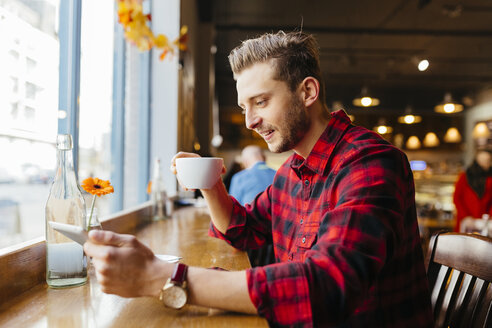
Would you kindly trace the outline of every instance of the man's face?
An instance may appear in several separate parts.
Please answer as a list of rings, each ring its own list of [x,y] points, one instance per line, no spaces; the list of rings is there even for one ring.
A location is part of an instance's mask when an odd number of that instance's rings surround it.
[[[286,82],[273,79],[273,70],[272,65],[268,62],[264,63],[257,63],[243,70],[237,77],[238,104],[244,111],[247,128],[256,131],[267,143],[270,151],[280,153],[294,148],[302,139],[310,127],[310,119],[307,114],[307,110],[300,98],[297,92],[291,92]]]

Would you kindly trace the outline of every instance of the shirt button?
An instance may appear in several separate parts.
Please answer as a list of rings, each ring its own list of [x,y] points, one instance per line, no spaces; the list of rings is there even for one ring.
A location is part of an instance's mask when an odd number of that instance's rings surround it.
[[[303,237],[302,239],[302,243],[305,243],[306,239],[306,237]]]
[[[303,219],[301,219],[300,222],[301,226],[303,223]]]
[[[306,179],[304,182],[304,183],[307,187],[309,184],[309,180]]]

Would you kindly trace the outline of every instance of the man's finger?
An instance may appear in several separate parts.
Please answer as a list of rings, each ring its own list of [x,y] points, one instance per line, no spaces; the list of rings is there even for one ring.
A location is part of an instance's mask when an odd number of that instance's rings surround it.
[[[198,154],[194,153],[183,152],[179,152],[172,158],[171,163],[171,172],[172,170],[174,174],[175,172],[175,162],[177,158],[194,157],[200,157]]]
[[[134,236],[130,235],[118,234],[111,231],[99,230],[91,230],[89,233],[89,240],[94,243],[121,247],[127,244],[132,242],[135,238]]]

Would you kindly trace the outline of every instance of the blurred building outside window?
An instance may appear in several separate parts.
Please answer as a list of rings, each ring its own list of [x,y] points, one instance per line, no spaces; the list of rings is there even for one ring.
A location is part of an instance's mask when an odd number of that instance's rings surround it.
[[[37,237],[44,234],[44,207],[48,195],[50,179],[53,175],[56,159],[54,143],[57,131],[58,78],[59,56],[59,44],[57,36],[58,0],[40,1],[0,0],[0,82],[0,149],[3,158],[0,162],[0,248]]]

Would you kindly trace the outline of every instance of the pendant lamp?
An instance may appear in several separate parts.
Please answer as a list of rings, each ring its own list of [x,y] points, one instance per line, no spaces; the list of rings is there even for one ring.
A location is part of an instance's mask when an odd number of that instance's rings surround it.
[[[406,148],[414,150],[414,149],[418,149],[421,148],[421,143],[418,137],[414,135],[409,137],[406,143]]]
[[[439,146],[439,140],[437,136],[434,132],[428,132],[425,136],[423,141],[423,145],[430,148]]]
[[[449,114],[460,112],[464,109],[463,105],[458,103],[453,100],[451,93],[447,92],[444,96],[444,100],[434,108],[435,112]]]
[[[475,126],[472,133],[473,138],[476,139],[489,138],[491,133],[485,122],[480,122],[475,125]]]
[[[368,87],[363,87],[359,96],[352,101],[354,102],[352,102],[354,106],[363,107],[372,107],[376,106],[380,104],[380,100],[377,98],[371,97],[367,88]]]
[[[418,115],[413,115],[413,111],[411,106],[407,106],[405,110],[404,115],[398,117],[398,122],[404,124],[413,124],[418,123],[422,121],[422,117]]]
[[[455,127],[450,127],[447,131],[443,139],[444,139],[445,142],[450,143],[457,143],[461,142],[462,138],[457,128]]]

